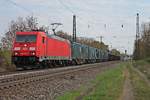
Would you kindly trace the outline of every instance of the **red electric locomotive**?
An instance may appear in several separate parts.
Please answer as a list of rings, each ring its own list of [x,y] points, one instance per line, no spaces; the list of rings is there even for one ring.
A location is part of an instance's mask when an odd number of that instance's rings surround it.
[[[16,66],[17,68],[21,68],[25,69],[26,68],[32,68],[28,66],[31,65],[33,66],[31,67],[42,67],[46,66],[47,67],[50,65],[54,66],[55,65],[64,64],[68,64],[71,58],[71,46],[70,41],[67,40],[56,36],[54,35],[48,35],[44,32],[34,31],[30,32],[16,32],[16,36],[12,50],[13,51],[12,56],[12,61]],[[42,65],[43,65],[45,66],[41,66]]]

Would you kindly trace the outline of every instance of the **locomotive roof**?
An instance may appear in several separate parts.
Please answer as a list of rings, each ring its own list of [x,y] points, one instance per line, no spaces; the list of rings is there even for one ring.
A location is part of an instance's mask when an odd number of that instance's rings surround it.
[[[19,31],[16,33],[20,35],[27,34],[32,34],[30,33],[34,34],[45,33],[45,35],[49,37],[50,38],[56,39],[62,41],[68,41],[69,43],[69,40],[62,38],[53,34],[49,34],[48,32],[38,31]]]
[[[53,34],[46,34],[49,38],[58,39],[56,40],[65,41],[69,41],[69,40],[62,38]]]
[[[16,32],[18,35],[22,35],[29,34],[30,36],[31,32],[33,34],[38,34],[37,31],[20,31]]]

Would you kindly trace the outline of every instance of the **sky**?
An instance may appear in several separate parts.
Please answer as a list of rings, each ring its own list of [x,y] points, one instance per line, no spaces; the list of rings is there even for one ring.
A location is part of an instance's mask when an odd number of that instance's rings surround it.
[[[43,25],[50,26],[51,23],[56,22],[58,22],[64,24],[57,29],[58,30],[62,30],[69,33],[70,34],[72,34],[72,17],[74,13],[77,17],[77,36],[81,37],[85,37],[92,38],[96,40],[101,40],[97,37],[103,36],[103,42],[109,45],[110,49],[114,48],[122,52],[123,52],[127,49],[128,54],[132,54],[133,53],[134,43],[136,31],[136,13],[140,13],[140,23],[146,22],[150,21],[150,8],[149,3],[150,5],[150,0],[0,0],[0,39],[8,29],[11,20],[16,20],[19,16],[24,17],[33,15],[34,16],[38,18],[39,25]]]

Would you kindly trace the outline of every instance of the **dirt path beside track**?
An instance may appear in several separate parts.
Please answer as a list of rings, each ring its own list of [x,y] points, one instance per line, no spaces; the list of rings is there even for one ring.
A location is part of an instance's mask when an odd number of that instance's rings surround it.
[[[119,99],[120,100],[149,100],[150,98],[150,81],[145,74],[140,71],[137,67],[132,65],[132,63],[129,63],[124,71],[124,76],[125,78],[123,90],[121,95]],[[141,65],[140,65],[141,67],[143,66]]]
[[[122,93],[119,99],[120,100],[134,100],[133,92],[132,85],[131,83],[129,70],[126,68],[125,69],[123,75],[124,75],[124,79],[125,79]]]

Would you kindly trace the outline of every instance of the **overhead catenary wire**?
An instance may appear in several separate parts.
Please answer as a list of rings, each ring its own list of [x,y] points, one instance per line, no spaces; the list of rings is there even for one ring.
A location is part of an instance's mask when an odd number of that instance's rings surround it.
[[[71,13],[71,14],[76,15],[77,19],[78,17],[77,21],[78,20],[82,23],[87,23],[85,24],[89,25],[89,23],[82,20],[84,20],[83,17],[82,19],[80,15],[79,17],[77,13],[76,13],[68,6],[63,2],[61,1],[63,0],[57,0],[63,7]]]
[[[74,12],[73,8],[67,5],[66,2],[65,2],[61,0],[57,0],[62,6],[72,14],[74,15],[75,14],[78,19],[77,18],[78,21],[84,23],[85,25],[86,23],[88,28],[92,26],[92,24],[94,24],[96,23],[92,21],[88,21],[84,19],[86,18],[81,18],[83,17],[77,15],[76,12]],[[33,14],[34,13],[30,10],[24,7],[12,0],[6,0],[9,2],[17,7],[18,7],[24,10]],[[105,30],[107,26],[107,24],[103,23],[104,25]],[[98,23],[99,23],[99,22],[98,21]]]
[[[22,9],[27,12],[32,14],[34,13],[30,10],[22,6],[15,2],[11,0],[8,0],[6,1],[17,7]]]
[[[89,25],[90,27],[96,24],[102,24],[105,30],[108,29],[107,25],[108,27],[108,23],[103,23],[99,21],[97,21],[85,20],[85,18],[82,18],[80,13],[80,17],[77,13],[78,12],[74,12],[73,7],[69,7],[66,3],[70,3],[71,4],[70,2],[65,2],[65,0],[61,1],[63,0],[57,0],[65,9],[71,13],[71,14],[76,15],[77,19],[77,22],[84,24],[86,24],[88,29],[89,29]],[[124,26],[123,23],[121,28],[123,29]]]
[[[71,12],[72,13],[77,15],[75,16],[79,19],[76,20],[80,20],[79,21],[84,23],[85,24],[86,23],[88,28],[89,24],[91,27],[94,23],[94,25],[97,24],[102,24],[105,30],[106,28],[107,30],[108,23],[105,23],[100,21],[96,21],[92,20],[91,22],[91,20],[87,20],[87,19],[81,17],[81,13],[79,17],[77,13],[79,12],[73,12],[76,10],[75,7],[71,6],[72,7],[67,6],[67,4],[71,5],[75,5],[69,1],[67,1],[63,0],[63,3],[62,0],[60,0],[58,1],[62,1],[61,2],[65,8]],[[123,29],[124,28],[124,24],[121,24],[121,28]],[[127,16],[130,17],[132,16]],[[65,3],[64,4],[64,2],[65,2]],[[73,11],[73,9],[74,9],[74,10]]]
[[[75,14],[73,10],[71,9],[65,4],[60,0],[57,0],[64,8],[74,15]]]
[[[75,15],[76,16],[78,21],[85,24],[85,23],[82,18],[77,15],[72,9],[63,2],[61,0],[57,0],[62,6],[74,16]],[[88,28],[89,25],[88,22],[87,24],[86,22]]]

